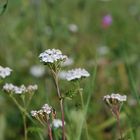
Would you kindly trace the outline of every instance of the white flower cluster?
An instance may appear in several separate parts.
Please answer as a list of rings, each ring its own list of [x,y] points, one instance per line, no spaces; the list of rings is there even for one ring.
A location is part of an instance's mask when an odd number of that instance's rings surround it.
[[[77,69],[73,69],[68,71],[66,75],[66,80],[70,81],[83,78],[88,77],[91,75],[84,69],[78,68]]]
[[[56,128],[62,127],[62,121],[59,119],[54,119],[52,123],[53,127]],[[65,125],[65,122],[64,123]]]
[[[75,24],[69,24],[68,27],[69,31],[73,33],[79,32],[78,31],[78,26]]]
[[[66,79],[67,71],[62,70],[62,72],[61,70],[58,74],[58,77],[63,80],[65,80]]]
[[[40,61],[46,64],[49,63],[53,63],[59,61],[65,61],[67,58],[67,56],[62,54],[62,52],[60,50],[56,49],[49,49],[45,51],[39,55]]]
[[[65,62],[60,65],[63,66],[63,67],[72,65],[74,62],[73,58],[67,58]]]
[[[35,65],[31,67],[30,70],[30,74],[35,77],[38,78],[42,77],[45,73],[45,68],[43,66],[39,65]]]
[[[111,95],[107,95],[103,97],[103,100],[109,100],[107,101],[111,100],[115,100],[119,102],[122,102],[127,100],[127,96],[125,95],[121,96],[123,95],[117,94],[112,93]]]
[[[13,70],[8,67],[5,67],[5,68],[1,66],[0,67],[0,78],[4,78],[10,75],[12,71]]]
[[[31,116],[35,117],[39,117],[41,114],[41,116],[48,115],[52,113],[52,107],[47,104],[44,104],[42,108],[43,109],[37,110],[32,110],[31,112]]]
[[[36,85],[30,85],[27,87],[26,87],[23,85],[19,86],[19,87],[14,85],[10,83],[6,83],[3,87],[3,90],[9,93],[21,94],[25,93],[34,92],[38,89],[38,86]]]

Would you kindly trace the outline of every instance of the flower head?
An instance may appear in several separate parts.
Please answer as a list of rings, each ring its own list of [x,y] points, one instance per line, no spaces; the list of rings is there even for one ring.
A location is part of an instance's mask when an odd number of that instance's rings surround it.
[[[37,78],[42,77],[45,73],[45,68],[43,66],[39,65],[35,65],[31,67],[30,70],[30,74],[35,77]]]
[[[47,104],[44,104],[42,108],[43,112],[49,115],[51,112],[52,114],[52,107]]]
[[[32,110],[31,112],[31,116],[36,117],[37,117],[38,113],[36,110]]]
[[[78,30],[78,26],[75,24],[69,24],[68,27],[69,31],[73,33],[76,33]]]
[[[56,128],[62,127],[62,121],[59,119],[54,119],[52,123],[53,127]],[[65,122],[64,123],[65,125]]]
[[[65,59],[67,60],[63,63],[62,64],[63,67],[72,65],[74,62],[73,58],[67,58],[69,59]]]
[[[45,64],[52,64],[59,61],[60,62],[62,62],[66,60],[67,58],[67,56],[62,54],[63,53],[59,50],[57,49],[49,49],[43,52],[39,55],[40,61],[44,63]]]
[[[58,77],[63,80],[65,80],[66,79],[67,71],[62,70],[62,72],[61,70],[58,74]]]
[[[125,95],[116,94],[112,93],[111,95],[107,95],[103,97],[103,99],[108,106],[111,110],[114,116],[117,117],[119,116],[119,114],[121,107],[123,103],[123,102],[127,100],[127,96]]]
[[[127,96],[125,95],[121,96],[123,95],[117,94],[112,93],[111,95],[107,95],[103,97],[103,100],[109,105],[113,105],[123,102],[127,100]]]
[[[1,66],[0,67],[0,78],[4,78],[10,75],[12,71],[13,70],[8,67],[5,67],[5,68]]]
[[[111,26],[112,22],[112,16],[108,14],[109,15],[105,15],[102,19],[102,27],[105,28],[109,28],[107,27]]]
[[[45,123],[49,122],[46,120],[49,120],[51,115],[52,115],[53,111],[53,108],[47,104],[44,104],[42,108],[38,110],[32,110],[31,112],[31,116],[36,118],[39,122],[42,122],[40,123],[44,125],[44,121]]]
[[[32,92],[36,92],[34,91],[38,89],[37,85],[30,85],[27,87],[24,85],[18,86],[14,85],[11,83],[7,83],[3,86],[3,90],[7,92],[8,93],[20,94]]]
[[[36,85],[30,85],[26,88],[27,92],[35,92],[38,88],[39,87],[35,84]]]
[[[85,69],[77,68],[78,69],[73,69],[68,71],[66,75],[66,80],[70,81],[79,79],[87,77],[91,76],[90,75]]]

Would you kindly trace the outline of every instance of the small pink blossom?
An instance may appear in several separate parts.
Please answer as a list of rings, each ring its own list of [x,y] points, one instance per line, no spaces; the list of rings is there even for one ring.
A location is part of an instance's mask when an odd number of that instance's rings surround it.
[[[105,29],[111,26],[112,22],[112,16],[108,14],[109,15],[105,15],[102,19],[102,27]]]

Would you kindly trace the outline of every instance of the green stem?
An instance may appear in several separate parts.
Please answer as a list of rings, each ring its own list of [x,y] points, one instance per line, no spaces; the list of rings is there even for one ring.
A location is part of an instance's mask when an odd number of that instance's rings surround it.
[[[27,140],[27,130],[26,117],[25,113],[22,113],[23,118],[24,130],[24,140]]]
[[[120,125],[120,114],[118,112],[117,118],[117,122],[118,128],[120,135],[121,140],[123,140],[122,131]]]
[[[62,140],[65,140],[65,133],[64,120],[64,112],[63,99],[60,92],[58,78],[58,72],[56,71],[55,73],[52,69],[52,72],[54,79],[56,87],[59,100],[61,112],[62,128]]]
[[[81,101],[83,112],[84,110],[84,108],[85,104],[84,106],[83,94],[80,88],[80,87],[79,85],[79,89],[78,89]],[[86,120],[85,121],[85,127],[87,140],[89,139],[88,128]],[[81,135],[80,134],[80,136],[81,136]]]

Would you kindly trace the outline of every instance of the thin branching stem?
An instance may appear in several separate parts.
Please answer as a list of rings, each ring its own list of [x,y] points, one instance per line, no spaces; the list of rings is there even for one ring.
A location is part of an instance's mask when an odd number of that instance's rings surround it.
[[[24,140],[27,140],[27,125],[26,121],[27,117],[26,119],[26,114],[24,113],[22,113],[23,118],[24,130]]]
[[[49,140],[53,140],[52,133],[52,129],[51,128],[49,119],[47,119],[48,132]]]
[[[65,133],[64,120],[64,112],[63,99],[60,92],[58,78],[58,74],[57,70],[56,72],[52,70],[53,77],[55,82],[56,87],[59,100],[61,112],[62,126],[62,140],[65,140]]]
[[[117,124],[120,135],[121,140],[123,140],[122,131],[120,125],[120,113],[118,113],[117,118]]]

